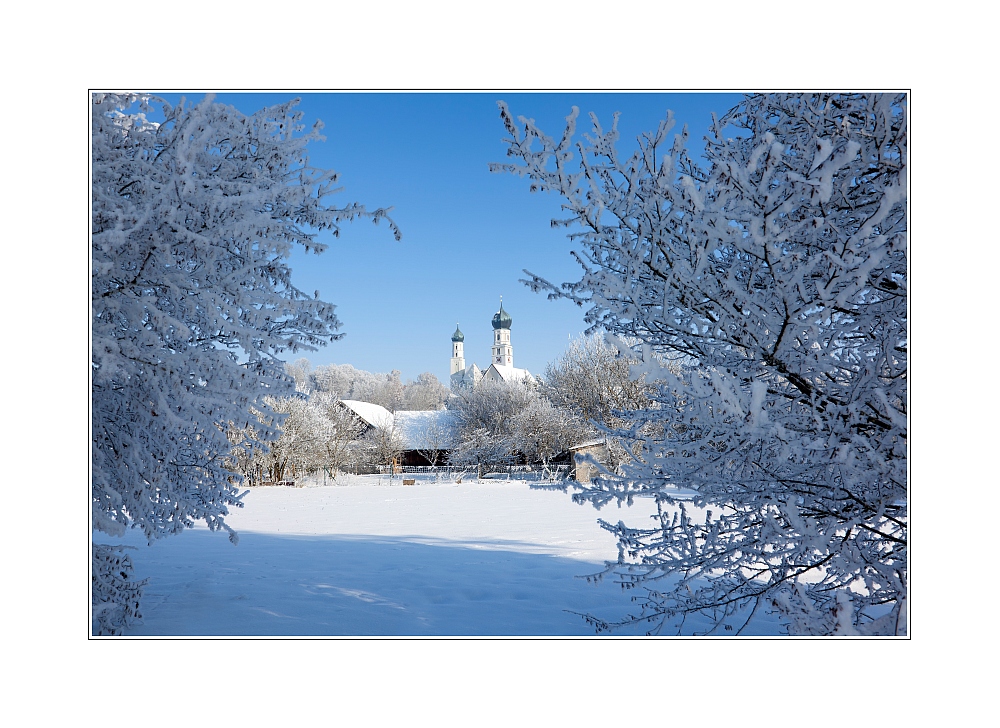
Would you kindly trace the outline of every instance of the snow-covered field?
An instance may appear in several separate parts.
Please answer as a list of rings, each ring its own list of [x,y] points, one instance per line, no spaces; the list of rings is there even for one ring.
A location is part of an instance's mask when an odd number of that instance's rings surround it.
[[[239,545],[233,546],[222,532],[210,532],[202,526],[147,546],[137,532],[123,540],[140,548],[132,552],[138,578],[149,578],[143,602],[143,620],[126,635],[309,636],[595,635],[578,613],[589,613],[613,621],[633,608],[628,594],[609,578],[595,585],[581,577],[601,571],[604,561],[618,555],[614,538],[596,524],[597,517],[637,525],[655,510],[651,502],[637,501],[632,507],[596,509],[574,504],[566,493],[533,489],[523,481],[437,481],[422,478],[410,487],[381,476],[360,476],[335,485],[254,488],[245,498],[246,506],[226,519],[240,533]],[[763,632],[776,632],[776,624],[764,623]],[[615,634],[643,634],[642,628]]]

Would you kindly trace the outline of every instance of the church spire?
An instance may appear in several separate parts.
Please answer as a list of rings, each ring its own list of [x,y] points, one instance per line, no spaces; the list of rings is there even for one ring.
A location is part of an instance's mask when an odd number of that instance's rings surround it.
[[[492,325],[494,332],[494,337],[491,360],[493,364],[513,367],[513,349],[511,344],[510,331],[512,319],[508,313],[504,310],[501,295],[500,300],[500,310],[493,316]]]
[[[502,303],[502,295],[500,298],[500,310],[493,316],[492,325],[495,330],[500,329],[511,329],[512,320],[509,314],[504,309]]]
[[[451,338],[452,342],[453,354],[451,360],[451,374],[453,375],[465,369],[464,350],[464,336],[457,323],[455,332]]]

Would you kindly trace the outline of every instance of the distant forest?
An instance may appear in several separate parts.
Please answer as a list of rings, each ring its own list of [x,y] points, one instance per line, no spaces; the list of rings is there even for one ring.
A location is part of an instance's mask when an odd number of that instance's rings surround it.
[[[349,364],[336,364],[324,365],[313,368],[308,359],[301,358],[292,363],[286,364],[286,372],[294,378],[297,391],[308,394],[319,392],[327,393],[338,399],[358,400],[380,405],[391,412],[402,410],[430,410],[443,409],[450,392],[449,388],[440,382],[434,374],[427,372],[420,374],[415,381],[409,380],[402,382],[399,369],[388,373],[374,373],[358,369]]]

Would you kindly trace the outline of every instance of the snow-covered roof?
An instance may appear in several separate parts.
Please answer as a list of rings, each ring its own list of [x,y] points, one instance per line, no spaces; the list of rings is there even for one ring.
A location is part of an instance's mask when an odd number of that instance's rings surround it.
[[[393,415],[383,407],[379,405],[367,402],[352,400],[340,400],[344,405],[351,409],[354,413],[368,424],[381,429],[392,426],[393,420]]]
[[[396,411],[395,418],[396,429],[403,441],[406,449],[413,450],[451,449],[454,445],[455,421],[453,412],[446,410],[430,410],[426,411]]]
[[[405,449],[413,450],[451,449],[454,445],[454,434],[455,430],[454,413],[447,410],[407,411],[398,411],[394,414],[378,404],[354,400],[340,400],[346,406],[369,425],[381,429],[395,427],[403,442]]]
[[[466,368],[452,374],[451,379],[452,385],[465,386],[475,386],[481,377],[481,371],[474,362]]]
[[[534,379],[527,369],[521,369],[506,365],[491,364],[490,369],[488,369],[484,375],[486,377],[491,369],[495,370],[501,379],[507,382],[520,381],[525,380],[530,381]]]
[[[571,451],[603,445],[606,445],[606,441],[603,437],[598,439],[591,439],[574,445],[568,448]]]

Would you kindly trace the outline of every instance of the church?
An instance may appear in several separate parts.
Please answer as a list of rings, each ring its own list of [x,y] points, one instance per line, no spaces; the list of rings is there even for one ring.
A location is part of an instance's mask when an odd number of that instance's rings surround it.
[[[513,349],[511,341],[511,332],[512,318],[503,308],[501,296],[500,309],[492,318],[492,325],[494,332],[490,367],[483,371],[474,363],[466,367],[464,353],[464,335],[458,326],[452,336],[451,381],[452,389],[475,387],[480,382],[485,380],[510,382],[517,381],[533,381],[531,374],[525,369],[518,369],[513,366]]]

